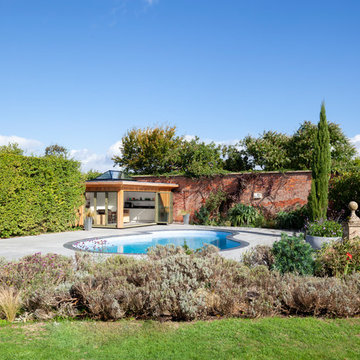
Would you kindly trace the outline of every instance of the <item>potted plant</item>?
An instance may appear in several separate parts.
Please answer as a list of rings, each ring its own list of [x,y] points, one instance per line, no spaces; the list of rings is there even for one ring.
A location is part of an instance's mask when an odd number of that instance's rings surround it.
[[[322,244],[328,243],[332,241],[337,241],[342,240],[343,232],[342,225],[335,221],[325,220],[318,220],[320,221],[311,222],[305,226],[306,230],[306,241],[315,249],[319,249],[324,245]]]
[[[181,216],[182,214],[183,218],[183,223],[184,225],[188,225],[189,223],[190,215],[190,211],[186,210],[181,210],[180,213]]]
[[[94,213],[89,209],[88,209],[85,216],[84,227],[84,228],[86,231],[90,231],[92,230],[92,226]]]

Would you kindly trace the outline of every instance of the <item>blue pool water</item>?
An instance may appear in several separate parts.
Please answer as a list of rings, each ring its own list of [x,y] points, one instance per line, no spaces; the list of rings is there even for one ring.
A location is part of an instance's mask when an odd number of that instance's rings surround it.
[[[222,250],[229,249],[241,246],[240,242],[227,239],[227,237],[232,233],[221,231],[199,231],[162,231],[137,235],[122,236],[116,237],[112,237],[82,241],[73,244],[73,248],[80,250],[93,251],[91,252],[114,253],[139,254],[146,254],[148,249],[157,245],[165,245],[172,244],[176,246],[183,246],[185,242],[191,249],[195,250],[201,248],[206,244],[210,244],[215,246]]]

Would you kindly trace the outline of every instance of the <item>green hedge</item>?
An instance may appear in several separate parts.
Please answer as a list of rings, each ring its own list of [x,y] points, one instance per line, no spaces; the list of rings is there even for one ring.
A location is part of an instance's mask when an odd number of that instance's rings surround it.
[[[41,157],[32,157],[10,154],[0,154],[0,238],[36,234],[46,232],[65,231],[75,224],[77,210],[83,202],[83,196],[85,189],[80,169],[79,162],[55,156]]]
[[[329,197],[330,213],[329,215],[333,218],[341,218],[339,219],[344,220],[350,215],[350,211],[348,207],[350,201],[356,201],[360,206],[360,169],[353,171],[344,173],[334,176],[331,180],[329,186]],[[357,213],[359,214],[359,210]]]

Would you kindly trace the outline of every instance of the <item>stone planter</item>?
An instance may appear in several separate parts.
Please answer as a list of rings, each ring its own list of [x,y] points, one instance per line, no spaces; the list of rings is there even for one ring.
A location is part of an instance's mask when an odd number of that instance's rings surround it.
[[[84,227],[85,231],[91,231],[92,229],[92,221],[93,221],[92,217],[85,217]]]
[[[340,237],[322,237],[318,236],[306,235],[306,240],[314,249],[319,250],[323,245],[323,244],[335,241],[342,241],[342,238]]]
[[[184,215],[183,216],[183,224],[185,225],[189,225],[189,222],[190,214],[186,214]]]

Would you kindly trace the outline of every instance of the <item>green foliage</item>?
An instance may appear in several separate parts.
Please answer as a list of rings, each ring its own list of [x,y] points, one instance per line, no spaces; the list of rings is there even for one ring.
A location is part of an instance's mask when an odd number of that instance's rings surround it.
[[[240,149],[241,144],[235,145],[237,146],[231,145],[224,145],[222,148],[222,155],[224,159],[223,165],[223,169],[227,171],[236,172],[251,170],[253,167],[253,165],[249,158],[248,154],[243,150],[245,149]]]
[[[210,212],[206,207],[206,205],[202,205],[199,210],[194,213],[195,218],[194,220],[195,224],[202,225],[210,225],[211,223],[210,216]]]
[[[357,171],[347,172],[336,175],[330,180],[329,191],[329,201],[331,205],[331,209],[335,212],[336,217],[338,217],[342,220],[345,220],[346,217],[350,215],[350,211],[348,207],[350,201],[356,201],[360,206],[360,169]]]
[[[296,133],[292,137],[289,146],[289,153],[291,160],[290,169],[311,169],[311,165],[312,161],[317,131],[317,126],[306,120],[299,128]],[[355,147],[351,144],[349,139],[344,134],[339,125],[331,122],[328,124],[330,147],[331,145],[331,155],[332,163],[331,168],[335,170],[348,167],[353,157],[356,153]]]
[[[217,225],[221,222],[221,218],[220,209],[224,203],[227,199],[227,193],[220,189],[220,190],[210,193],[204,205],[200,207],[199,211],[195,211],[195,223],[201,225]]]
[[[282,239],[274,243],[272,250],[274,257],[274,263],[273,268],[283,274],[290,272],[297,273],[300,275],[311,275],[314,271],[314,267],[313,250],[309,244],[305,242],[303,235],[297,236],[290,236],[282,232],[281,238]]]
[[[316,271],[319,276],[336,276],[338,277],[355,272],[360,272],[360,239],[358,238],[350,241],[347,240],[343,241],[334,241],[325,245],[322,249],[317,252],[316,259]]]
[[[7,145],[0,146],[0,155],[3,154],[4,154],[23,155],[24,151],[21,149],[17,143],[10,143]]]
[[[221,147],[216,145],[213,142],[208,144],[201,142],[197,136],[196,138],[189,141],[184,140],[179,147],[174,150],[170,157],[175,163],[176,170],[190,177],[209,176],[223,173],[223,161],[221,155]]]
[[[258,138],[250,136],[246,137],[236,145],[229,145],[219,146],[214,143],[206,144],[197,137],[191,140],[186,140],[182,137],[176,135],[176,127],[159,127],[129,130],[122,138],[121,155],[113,158],[115,164],[123,167],[125,171],[137,174],[169,174],[180,173],[191,177],[208,176],[225,173],[227,171],[245,171],[260,167],[266,171],[274,171],[290,169],[295,170],[310,169],[314,152],[314,144],[317,132],[317,126],[306,120],[300,127],[295,134],[290,136],[285,134],[273,131],[266,131]],[[332,170],[349,169],[350,163],[352,168],[356,167],[356,163],[352,159],[356,152],[355,148],[343,133],[339,125],[332,123],[328,124],[331,149],[332,163]]]
[[[326,219],[328,204],[328,193],[329,181],[331,166],[331,162],[330,143],[328,126],[326,118],[325,107],[324,103],[322,103],[320,115],[320,119],[314,145],[313,159],[312,164],[312,179],[311,190],[308,201],[309,211],[311,220],[315,220]]]
[[[85,178],[85,180],[92,180],[96,178],[102,174],[103,173],[96,170],[91,169],[86,173],[84,174]]]
[[[311,169],[311,165],[313,160],[317,130],[317,126],[306,120],[292,136],[272,131],[265,132],[258,138],[247,136],[244,140],[239,143],[245,147],[240,151],[234,151],[234,155],[230,152],[228,163],[235,162],[237,157],[239,157],[241,165],[244,160],[251,167],[259,166],[264,170],[281,170],[285,169],[300,170]],[[329,138],[331,149],[331,168],[336,171],[355,167],[357,163],[352,160],[356,152],[355,148],[344,134],[339,125],[334,123],[328,123]],[[224,167],[228,170],[233,170],[231,168]],[[250,157],[253,159],[251,163],[249,161]],[[246,166],[242,170],[246,170]]]
[[[61,156],[65,158],[66,158],[68,154],[68,150],[64,147],[57,144],[55,144],[53,145],[47,146],[45,149],[45,156]]]
[[[264,218],[260,211],[256,208],[250,205],[240,204],[242,203],[236,203],[228,212],[228,219],[231,223],[232,226],[238,226],[236,227],[245,226],[251,226],[258,227],[262,225]]]
[[[245,148],[245,153],[248,158],[253,158],[253,164],[260,166],[264,170],[268,171],[285,169],[289,168],[290,160],[288,153],[288,149],[290,137],[284,134],[273,131],[266,131],[258,138],[254,138],[250,136],[245,137],[241,143]]]
[[[176,135],[176,127],[160,127],[141,129],[132,129],[122,138],[121,155],[113,158],[114,162],[125,169],[125,171],[132,172],[136,174],[156,174],[181,173],[191,177],[205,176],[209,176],[223,172],[223,164],[221,148],[213,143],[208,144],[199,141],[199,137],[188,141]]]
[[[176,127],[160,127],[141,129],[133,129],[128,131],[121,141],[121,155],[113,158],[114,163],[120,166],[127,172],[132,172],[136,174],[161,174],[171,172],[175,170],[174,161],[171,157],[172,153],[182,144],[182,139],[176,135]]]
[[[20,236],[45,232],[63,231],[68,229],[76,222],[76,211],[83,203],[84,186],[82,182],[82,176],[79,170],[80,164],[72,160],[67,160],[62,157],[51,156],[42,158],[8,154],[0,154],[0,237]]]
[[[303,228],[308,218],[308,210],[307,206],[303,206],[291,211],[280,211],[280,212],[276,214],[276,227],[282,229],[293,229],[298,230]]]
[[[343,229],[341,224],[335,221],[325,220],[320,220],[318,221],[312,222],[306,225],[306,230],[307,234],[312,236],[327,237],[342,237],[343,233]]]

